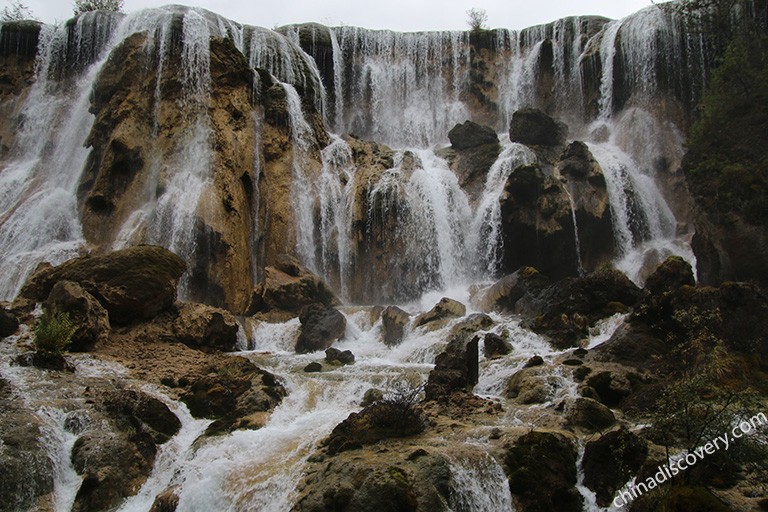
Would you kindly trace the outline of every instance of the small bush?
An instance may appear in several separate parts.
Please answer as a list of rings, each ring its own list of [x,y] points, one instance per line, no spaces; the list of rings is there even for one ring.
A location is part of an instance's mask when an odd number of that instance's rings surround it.
[[[366,409],[368,419],[372,427],[388,433],[388,437],[403,437],[420,433],[425,429],[426,424],[421,411],[418,407],[419,399],[423,392],[423,385],[415,388],[402,387],[392,391]]]
[[[59,355],[70,346],[72,337],[77,328],[72,322],[67,313],[55,314],[44,313],[40,319],[37,327],[35,331],[35,347],[40,353]]]

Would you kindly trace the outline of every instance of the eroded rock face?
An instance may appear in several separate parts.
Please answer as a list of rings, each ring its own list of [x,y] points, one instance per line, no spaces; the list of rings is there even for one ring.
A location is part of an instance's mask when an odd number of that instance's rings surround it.
[[[406,312],[396,306],[388,306],[382,313],[381,317],[382,321],[383,341],[387,346],[394,346],[399,344],[403,341],[404,330],[410,319],[410,315]]]
[[[126,324],[136,321],[151,319],[171,306],[176,298],[176,290],[179,280],[187,267],[182,259],[162,247],[142,245],[103,255],[75,258],[55,267],[44,268],[35,273],[23,287],[20,297],[38,302],[45,300],[59,281],[75,282],[99,301],[109,314],[109,321],[115,324]]]
[[[471,393],[471,389],[477,384],[479,376],[478,337],[473,337],[469,339],[465,336],[456,336],[448,345],[446,349],[435,358],[435,368],[430,372],[425,389],[426,400],[438,400],[456,393]]]
[[[630,478],[638,473],[646,459],[648,452],[647,444],[636,435],[624,429],[620,429],[608,433],[596,440],[588,443],[585,448],[583,464],[585,485],[596,493],[597,503],[602,507],[608,506],[616,493],[626,482]]]

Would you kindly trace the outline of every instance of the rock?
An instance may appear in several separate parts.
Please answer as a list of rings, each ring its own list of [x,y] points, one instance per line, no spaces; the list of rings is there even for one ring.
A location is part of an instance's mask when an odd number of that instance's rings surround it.
[[[165,403],[156,398],[135,390],[124,389],[106,393],[103,399],[102,407],[112,420],[117,423],[118,430],[123,431],[131,429],[139,433],[148,434],[156,444],[162,444],[178,433],[181,427],[181,422]]]
[[[559,161],[555,164],[557,171],[566,180],[564,185],[571,199],[579,236],[579,254],[583,271],[592,272],[611,262],[616,255],[616,246],[614,238],[612,212],[604,172],[584,142],[576,141],[569,145],[559,157]]]
[[[460,185],[467,195],[471,203],[478,201],[483,193],[488,172],[498,159],[501,152],[501,146],[497,139],[493,142],[457,151],[449,147],[453,154],[446,155],[451,169],[457,177]]]
[[[447,338],[452,339],[458,337],[470,337],[479,331],[489,329],[494,325],[494,321],[487,315],[483,313],[475,313],[468,316],[455,325],[454,325]]]
[[[564,145],[568,134],[568,128],[564,123],[556,121],[541,111],[536,109],[522,109],[517,111],[513,114],[510,126],[510,138],[513,142],[517,142],[528,145],[540,146],[559,146]]]
[[[620,405],[623,400],[631,394],[636,385],[640,380],[639,376],[631,373],[622,374],[614,371],[602,371],[592,375],[586,380],[586,384],[595,390],[601,402],[609,407],[615,407]]]
[[[542,357],[538,355],[534,355],[527,361],[524,367],[525,368],[529,368],[543,365],[544,361]]]
[[[46,370],[59,371],[74,372],[75,368],[70,364],[62,354],[47,352],[38,350],[34,352],[28,352],[21,354],[14,359],[14,364],[24,367],[32,366]]]
[[[612,426],[616,423],[616,419],[612,411],[602,404],[592,399],[580,397],[575,399],[567,408],[567,419],[569,423],[574,426],[586,429],[593,432],[604,430]]]
[[[295,349],[297,353],[308,353],[327,349],[335,341],[339,339],[344,335],[346,327],[346,319],[343,314],[334,308],[317,305],[309,305],[300,315],[301,328]]]
[[[400,344],[403,340],[404,330],[410,319],[410,315],[406,312],[396,306],[389,306],[381,313],[382,325],[383,341],[386,346],[395,346]]]
[[[471,121],[467,121],[456,125],[448,132],[448,137],[453,147],[458,150],[468,149],[488,144],[498,144],[499,141],[496,132],[490,127],[480,125]]]
[[[213,349],[225,351],[236,351],[237,341],[238,323],[234,316],[227,311],[202,304],[190,303],[181,303],[178,308],[178,314],[173,320],[171,326],[173,339],[192,348],[205,349]]]
[[[520,404],[535,404],[544,403],[554,398],[556,392],[562,384],[561,380],[557,376],[553,375],[551,367],[541,366],[534,366],[521,369],[510,378],[507,385],[507,397],[514,400]]]
[[[524,510],[531,510],[551,512],[581,512],[583,505],[583,499],[574,486],[577,480],[576,467],[577,452],[572,443],[563,434],[533,431],[519,438],[514,445],[505,445],[503,460],[508,477],[510,490]]]
[[[108,314],[104,308],[91,294],[87,292],[77,283],[70,281],[59,281],[53,287],[46,301],[45,306],[48,313],[55,315],[65,313],[69,315],[69,319],[77,328],[72,337],[69,350],[78,352],[89,351],[96,343],[107,339],[110,329]]]
[[[365,391],[361,405],[363,407],[367,407],[384,399],[384,395],[380,389],[371,388]]]
[[[536,294],[530,293],[522,297],[515,305],[516,312],[527,318],[524,322],[525,326],[540,334],[547,335],[555,347],[562,349],[577,346],[580,341],[588,336],[588,328],[598,320],[620,312],[626,312],[638,302],[642,292],[622,273],[612,269],[602,269],[586,276],[578,278],[568,278],[557,282]]]
[[[178,489],[175,487],[171,487],[158,494],[156,497],[149,512],[176,512],[179,502],[179,497],[177,493]]]
[[[224,363],[213,367],[207,375],[189,380],[188,390],[182,393],[180,398],[189,408],[191,414],[198,418],[203,417],[219,420],[209,428],[209,433],[225,432],[241,428],[249,428],[254,426],[252,417],[261,413],[270,411],[279,404],[287,392],[272,374],[259,368],[245,358],[239,357],[231,357]]]
[[[500,201],[502,251],[502,270],[510,272],[525,266],[532,266],[554,279],[578,275],[579,271],[571,202],[564,185],[554,174],[543,165],[538,163],[519,167],[512,172],[507,179]]]
[[[616,493],[630,478],[638,473],[646,459],[648,452],[647,444],[636,435],[623,428],[608,433],[586,444],[583,462],[584,484],[596,494],[598,505],[602,507],[608,506]]]
[[[478,346],[479,338],[475,337],[470,340],[463,336],[459,336],[450,341],[445,351],[436,356],[434,369],[430,372],[425,389],[426,400],[437,400],[455,393],[467,393],[477,384],[479,376],[479,361]]]
[[[317,362],[311,362],[304,367],[303,371],[306,373],[314,373],[321,372],[323,368],[321,363]]]
[[[341,304],[326,283],[301,265],[293,258],[282,254],[273,266],[266,267],[264,271],[264,281],[257,286],[253,293],[251,303],[246,314],[250,316],[259,313],[266,313],[278,311],[287,312],[289,317],[295,317],[307,306],[314,304],[320,304],[326,306],[335,306]]]
[[[466,314],[466,307],[458,301],[448,298],[442,298],[430,311],[421,314],[417,316],[414,322],[414,327],[420,327],[432,322],[441,321],[453,318],[461,317]],[[430,326],[434,329],[439,328],[435,326]]]
[[[40,440],[43,435],[41,422],[34,412],[25,406],[20,394],[14,390],[9,382],[0,377],[0,442],[0,469],[0,510],[7,511],[34,510],[38,508],[42,497],[52,492],[54,488],[54,466]]]
[[[646,494],[633,501],[631,507],[631,512],[654,512],[664,510],[671,510],[683,512],[696,512],[700,511],[715,512],[730,512],[734,510],[705,487],[681,486],[675,486],[670,488],[668,493],[660,493]]]
[[[328,453],[332,455],[347,450],[359,449],[363,446],[373,444],[385,439],[407,437],[423,432],[426,426],[424,418],[418,405],[405,399],[392,399],[374,402],[358,413],[353,413],[341,423],[334,428],[326,442]]]
[[[2,339],[15,334],[19,326],[19,323],[15,315],[10,311],[0,306],[0,339]]]
[[[479,292],[473,302],[484,311],[494,311],[517,312],[516,306],[518,301],[527,294],[537,295],[543,290],[552,284],[549,279],[533,267],[522,267],[513,273],[505,276],[488,288]]]
[[[344,365],[353,364],[355,361],[355,357],[350,350],[341,351],[335,348],[331,347],[325,350],[326,356],[325,360],[330,363],[338,363]]]
[[[39,302],[46,300],[57,281],[72,281],[78,283],[83,289],[96,298],[107,311],[111,323],[120,325],[153,318],[173,305],[176,297],[176,288],[186,266],[182,259],[162,247],[142,245],[99,256],[89,256],[73,259],[55,267],[44,268],[34,274],[21,290],[20,297]]]
[[[512,352],[513,349],[510,343],[499,335],[492,333],[486,333],[484,337],[484,342],[483,347],[484,355],[487,359],[491,359],[507,355]]]
[[[695,286],[696,282],[690,264],[678,256],[671,256],[664,261],[646,280],[644,289],[654,295],[660,295],[664,293],[672,292],[684,286]]]

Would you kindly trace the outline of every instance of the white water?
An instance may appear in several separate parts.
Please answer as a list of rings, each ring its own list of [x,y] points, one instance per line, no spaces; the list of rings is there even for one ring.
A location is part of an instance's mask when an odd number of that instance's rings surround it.
[[[483,446],[477,446],[480,455],[476,457],[458,456],[451,457],[451,475],[452,491],[448,501],[453,512],[482,512],[499,511],[514,512],[514,508],[507,478],[498,462],[492,457],[483,451]]]

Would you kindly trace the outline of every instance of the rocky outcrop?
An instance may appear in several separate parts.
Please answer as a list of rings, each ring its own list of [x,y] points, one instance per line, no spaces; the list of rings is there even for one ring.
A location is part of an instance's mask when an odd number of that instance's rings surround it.
[[[325,282],[300,264],[293,258],[284,254],[275,261],[274,266],[265,267],[263,282],[257,285],[253,292],[250,305],[247,312],[248,316],[255,315],[279,321],[298,316],[305,307],[314,304],[319,304],[325,306],[336,306],[340,304],[333,292]]]
[[[353,353],[349,350],[342,351],[335,348],[331,347],[325,350],[325,361],[332,364],[343,365],[353,364],[355,361],[355,357]]]
[[[501,336],[493,333],[486,333],[483,340],[483,351],[484,355],[487,359],[491,359],[507,355],[513,351],[513,348],[510,342]]]
[[[501,148],[497,135],[493,129],[467,120],[464,124],[458,124],[448,132],[448,136],[452,145],[447,154],[445,149],[442,154],[449,162],[451,168],[458,178],[459,184],[472,201],[477,200],[482,193],[488,172],[498,158]]]
[[[416,317],[414,321],[414,327],[421,327],[430,324],[429,329],[434,330],[446,324],[450,319],[463,317],[466,313],[466,307],[458,301],[448,298],[443,298],[429,311],[421,314]]]
[[[346,329],[346,319],[343,314],[333,308],[315,304],[306,307],[299,317],[301,323],[301,327],[295,349],[297,353],[308,353],[327,349],[335,341],[343,337]]]
[[[103,423],[97,428],[82,427],[86,430],[76,441],[72,449],[71,460],[77,473],[84,476],[73,506],[74,511],[107,510],[117,506],[123,499],[136,493],[151,472],[158,449],[157,445],[165,442],[179,430],[180,422],[167,406],[158,400],[138,391],[121,390],[96,396],[98,414]]]
[[[583,142],[575,141],[568,146],[560,156],[556,166],[557,171],[565,180],[565,187],[568,192],[576,219],[579,237],[579,256],[583,271],[593,271],[610,262],[615,256],[613,221],[605,177],[599,164]]]
[[[469,339],[465,336],[457,336],[450,341],[446,349],[435,358],[435,368],[430,372],[425,389],[425,396],[427,400],[439,400],[455,393],[471,393],[472,388],[478,383],[479,376],[478,337]]]
[[[570,200],[562,183],[545,168],[539,165],[531,165],[518,168],[508,177],[501,199],[501,232],[503,244],[502,267],[511,272],[523,266],[532,266],[554,278],[578,275],[578,259],[576,253],[576,241]]]
[[[589,398],[582,397],[574,399],[572,403],[567,406],[567,420],[570,425],[592,431],[601,431],[610,427],[616,423],[616,419],[614,414],[609,408],[597,401]]]
[[[100,303],[77,283],[70,281],[59,281],[53,287],[46,301],[45,306],[47,313],[55,315],[68,314],[70,320],[77,329],[72,335],[69,350],[76,351],[89,351],[98,341],[105,341],[108,336],[110,328],[108,313]]]
[[[181,394],[181,399],[188,407],[193,416],[209,418],[217,420],[208,428],[209,435],[244,428],[262,428],[266,418],[263,413],[270,411],[279,404],[287,393],[274,375],[257,367],[246,359],[241,357],[233,357],[212,366],[207,374],[189,380],[188,389]]]
[[[512,445],[506,445],[503,460],[509,480],[510,490],[521,506],[521,510],[541,512],[581,512],[583,499],[575,487],[577,477],[576,472],[576,450],[571,441],[561,434],[533,431],[521,437]]]
[[[452,146],[457,150],[465,150],[488,144],[498,144],[498,137],[494,130],[487,126],[480,125],[471,121],[467,121],[464,123],[458,124],[448,132],[448,137]]]
[[[174,317],[170,326],[170,332],[166,339],[171,338],[192,348],[211,350],[232,351],[236,349],[237,343],[238,324],[234,316],[227,311],[202,304],[190,303],[179,303],[178,308],[178,314]]]
[[[54,466],[40,440],[42,433],[42,423],[33,411],[24,406],[24,402],[8,381],[0,377],[0,438],[2,448],[0,452],[0,492],[0,512],[14,512],[20,510],[34,510],[38,505],[42,497],[52,492],[54,487]]]
[[[583,461],[584,483],[588,488],[595,492],[598,505],[602,507],[608,506],[616,493],[632,476],[636,475],[643,465],[648,454],[648,448],[646,443],[636,435],[624,429],[620,429],[608,433],[596,440],[586,444]]]
[[[75,282],[99,301],[109,314],[109,321],[114,324],[127,324],[132,322],[151,319],[172,306],[176,298],[176,287],[187,266],[182,259],[162,247],[142,245],[99,256],[88,256],[70,260],[58,266],[44,268],[35,273],[24,286],[20,293],[20,298],[41,302],[47,298],[56,283],[63,281]]]
[[[568,128],[564,123],[556,121],[543,112],[537,109],[522,109],[514,112],[510,125],[510,139],[514,142],[518,142],[526,145],[535,146],[560,146],[564,145],[568,134]]]

